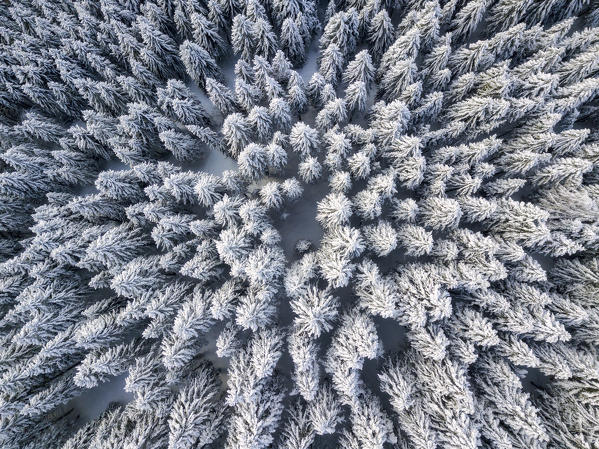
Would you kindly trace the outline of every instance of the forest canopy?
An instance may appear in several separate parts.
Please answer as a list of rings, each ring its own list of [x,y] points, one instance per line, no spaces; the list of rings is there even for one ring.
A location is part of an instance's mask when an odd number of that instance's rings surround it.
[[[325,449],[594,449],[599,441],[599,0],[7,0],[0,5],[0,446],[5,449]],[[128,401],[113,401],[97,416],[81,417],[94,389],[121,379]]]

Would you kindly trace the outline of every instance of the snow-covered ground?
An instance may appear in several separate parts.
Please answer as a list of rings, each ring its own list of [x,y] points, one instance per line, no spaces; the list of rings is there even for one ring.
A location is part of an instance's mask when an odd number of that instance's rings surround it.
[[[73,415],[76,419],[76,425],[81,425],[86,422],[95,419],[113,402],[124,404],[132,400],[134,395],[125,391],[125,380],[128,374],[122,374],[93,388],[87,390],[81,395],[70,401],[66,408],[73,408]]]

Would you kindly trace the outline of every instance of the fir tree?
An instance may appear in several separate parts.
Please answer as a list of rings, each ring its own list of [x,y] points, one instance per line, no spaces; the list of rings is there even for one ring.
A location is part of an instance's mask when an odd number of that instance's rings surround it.
[[[208,366],[204,366],[194,372],[194,376],[183,388],[179,393],[170,413],[169,422],[169,448],[186,448],[195,445],[203,446],[212,442],[218,438],[224,416],[222,406],[219,407],[220,403],[217,392],[219,387],[217,378],[212,370]]]
[[[217,64],[210,54],[200,45],[186,40],[180,47],[179,53],[189,76],[202,87],[205,87],[206,79],[212,77],[220,78],[220,72]]]
[[[368,29],[368,40],[372,47],[372,52],[375,59],[379,59],[391,44],[394,40],[394,32],[393,25],[387,11],[383,9],[376,14],[371,20]]]
[[[220,112],[224,115],[234,112],[236,109],[236,99],[234,94],[225,86],[213,78],[206,78],[206,90],[211,102],[215,105]]]
[[[241,150],[249,140],[250,136],[250,130],[248,120],[242,115],[238,113],[234,113],[227,116],[223,124],[223,134],[226,141],[230,148],[231,153],[235,156],[239,154]]]

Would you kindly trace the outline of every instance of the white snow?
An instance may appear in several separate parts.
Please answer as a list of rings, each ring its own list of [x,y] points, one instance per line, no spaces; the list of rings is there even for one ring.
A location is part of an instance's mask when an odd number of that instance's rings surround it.
[[[100,416],[103,411],[107,408],[109,404],[114,402],[121,403],[127,403],[133,399],[133,395],[124,390],[126,374],[122,374],[113,378],[109,381],[87,390],[80,396],[72,400],[67,404],[67,408],[73,408],[73,417],[76,417],[75,425],[81,425]]]

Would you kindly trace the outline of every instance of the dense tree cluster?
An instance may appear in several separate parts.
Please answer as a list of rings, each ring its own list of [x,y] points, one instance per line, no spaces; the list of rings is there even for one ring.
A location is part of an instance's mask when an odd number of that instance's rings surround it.
[[[593,449],[599,444],[599,19],[597,0],[328,0],[9,0],[0,6],[0,447],[7,449],[154,448],[301,449],[314,448]],[[133,399],[126,404],[113,403],[95,420],[80,422],[72,401],[120,375]],[[285,251],[282,218],[301,228],[296,211],[306,201],[323,234],[294,240],[295,251]],[[213,173],[196,168],[196,162],[216,151],[235,161],[236,169]]]

